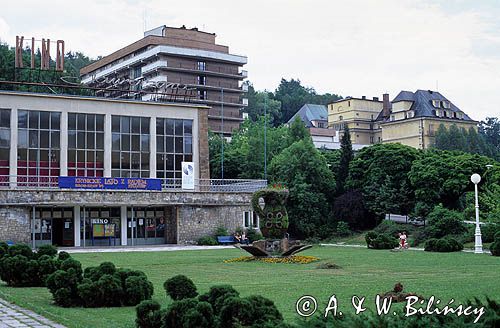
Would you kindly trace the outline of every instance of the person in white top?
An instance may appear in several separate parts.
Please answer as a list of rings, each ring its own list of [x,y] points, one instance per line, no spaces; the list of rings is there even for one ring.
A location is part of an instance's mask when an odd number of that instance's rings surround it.
[[[408,249],[407,240],[407,236],[405,231],[403,231],[403,233],[399,235],[400,241],[400,248],[406,249],[407,247]]]

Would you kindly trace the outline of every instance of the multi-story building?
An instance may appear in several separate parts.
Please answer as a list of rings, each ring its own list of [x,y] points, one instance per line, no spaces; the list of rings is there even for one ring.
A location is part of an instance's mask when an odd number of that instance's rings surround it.
[[[348,97],[328,105],[328,126],[337,132],[342,137],[346,124],[350,131],[352,144],[354,148],[359,148],[377,142],[374,130],[374,123],[383,108],[383,102],[376,97],[369,99],[364,96],[360,98]],[[388,100],[388,95],[386,95]]]
[[[340,145],[338,135],[334,129],[328,127],[328,114],[327,107],[323,105],[311,104],[304,104],[290,119],[287,123],[288,126],[293,123],[298,118],[303,122],[305,126],[309,131],[313,142],[316,148],[335,149],[339,149]]]
[[[194,243],[199,238],[213,233],[218,226],[225,226],[230,232],[239,227],[258,228],[258,220],[251,211],[251,193],[265,186],[265,181],[213,180],[209,179],[208,124],[208,107],[203,105],[163,103],[146,101],[0,91],[0,240],[27,243],[36,246],[49,243],[61,246],[109,246],[178,243]]]
[[[248,105],[248,99],[243,97],[247,87],[241,81],[247,77],[247,71],[241,69],[247,62],[247,57],[238,55],[230,54],[228,46],[220,45],[215,43],[216,34],[200,31],[196,28],[188,29],[184,27],[178,28],[161,26],[144,33],[143,38],[81,69],[82,83],[91,87],[108,88],[108,91],[100,91],[101,95],[116,98],[132,97],[138,99],[156,101],[184,101],[211,106],[208,116],[209,128],[215,132],[230,136],[233,130],[238,128],[242,120],[241,108]],[[128,92],[119,92],[124,89]]]
[[[353,145],[364,146],[375,143],[399,143],[422,149],[431,147],[434,143],[436,131],[442,123],[447,129],[453,124],[460,128],[467,129],[472,128],[477,129],[477,123],[439,92],[428,90],[417,90],[416,92],[402,91],[390,102],[388,93],[383,95],[383,101],[379,101],[376,96],[372,100],[364,98],[347,98],[330,104],[328,120],[330,126],[341,132],[346,123],[350,130]]]

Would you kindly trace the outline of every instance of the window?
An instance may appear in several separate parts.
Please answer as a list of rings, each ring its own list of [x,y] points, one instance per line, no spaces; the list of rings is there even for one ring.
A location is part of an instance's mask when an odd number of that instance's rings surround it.
[[[56,112],[23,110],[18,110],[18,117],[18,185],[24,185],[47,186],[57,186],[57,178],[60,172],[60,113]]]
[[[112,177],[141,177],[146,178],[150,176],[149,169],[149,158],[150,152],[149,145],[150,135],[149,131],[150,119],[146,117],[113,116],[112,117],[112,153],[111,155]]]
[[[429,124],[429,134],[430,136],[434,136],[434,124]]]
[[[435,108],[440,108],[440,105],[441,101],[439,100],[432,100],[432,103]]]
[[[350,107],[350,101],[348,101],[348,107]]]
[[[68,113],[68,176],[103,177],[104,149],[104,115]]]
[[[451,103],[449,101],[445,100],[443,101],[442,102],[442,107],[448,109],[452,108],[451,107]]]
[[[199,90],[197,91],[198,95],[198,98],[201,100],[206,100],[207,98],[207,91],[205,90]]]
[[[343,121],[343,116],[342,115],[340,116],[339,117],[340,122],[342,119]]]
[[[156,123],[156,129],[157,139],[156,148],[157,178],[163,179],[163,183],[165,187],[180,187],[181,177],[182,161],[191,162],[193,158],[192,120],[157,118]]]
[[[0,186],[4,186],[8,184],[9,180],[9,169],[10,147],[10,117],[11,111],[8,109],[0,109]]]
[[[143,238],[148,239],[159,238],[161,239],[152,243],[164,243],[165,229],[166,226],[164,208],[146,208],[134,207],[133,209],[134,213],[132,218],[132,212],[130,207],[127,212],[127,237],[132,239],[132,231],[134,238]]]
[[[199,76],[197,77],[198,83],[198,85],[206,85],[206,77],[204,76]]]
[[[198,61],[197,64],[197,68],[198,70],[202,70],[202,71],[206,70],[206,63],[203,61]]]
[[[370,143],[373,144],[374,142],[374,137],[372,136],[370,136]]]
[[[252,211],[244,211],[243,214],[243,227],[246,229],[250,229],[250,228],[254,229],[258,229],[259,227],[259,218],[256,212]]]
[[[395,115],[391,115],[390,117],[390,121],[395,121]]]

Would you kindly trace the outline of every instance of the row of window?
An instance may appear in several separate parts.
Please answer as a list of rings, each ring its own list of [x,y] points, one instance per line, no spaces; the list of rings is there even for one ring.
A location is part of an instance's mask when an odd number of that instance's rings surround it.
[[[60,113],[54,112],[18,110],[18,175],[22,181],[29,182],[31,177],[56,177],[60,175],[60,132]],[[116,116],[112,115],[111,173],[113,177],[150,177],[150,118],[143,117]],[[68,137],[67,164],[69,176],[103,176],[104,170],[104,115],[68,113]],[[193,149],[192,144],[192,120],[158,118],[156,123],[157,139],[157,176],[168,178],[181,177],[181,161],[191,161]],[[10,110],[0,108],[0,177],[7,177],[9,173],[10,129]]]

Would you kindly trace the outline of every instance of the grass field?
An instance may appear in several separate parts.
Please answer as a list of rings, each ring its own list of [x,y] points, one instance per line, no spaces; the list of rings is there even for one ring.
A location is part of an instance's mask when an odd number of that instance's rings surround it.
[[[456,253],[432,253],[417,251],[394,252],[383,250],[371,250],[360,248],[326,247],[315,247],[302,254],[320,257],[322,262],[334,262],[343,268],[330,270],[316,269],[318,262],[309,264],[271,264],[251,262],[243,263],[223,263],[224,260],[244,255],[237,249],[194,251],[127,253],[91,253],[73,255],[85,266],[94,266],[104,261],[112,261],[119,267],[127,267],[144,271],[155,286],[154,298],[165,306],[169,303],[162,286],[166,279],[177,274],[185,274],[193,280],[201,293],[207,291],[210,286],[223,283],[232,285],[244,296],[259,294],[273,300],[286,319],[291,321],[298,318],[294,311],[296,300],[305,294],[314,296],[318,301],[320,309],[324,307],[332,294],[336,294],[341,312],[352,310],[350,300],[353,295],[367,296],[367,304],[373,308],[375,294],[390,290],[397,281],[405,285],[405,291],[417,293],[427,298],[433,295],[445,302],[452,298],[460,302],[473,297],[500,299],[500,258],[491,256],[460,252]],[[134,307],[120,308],[94,309],[75,308],[67,309],[52,305],[51,296],[46,288],[11,288],[1,284],[0,297],[35,311],[69,327],[134,327],[135,311]]]

